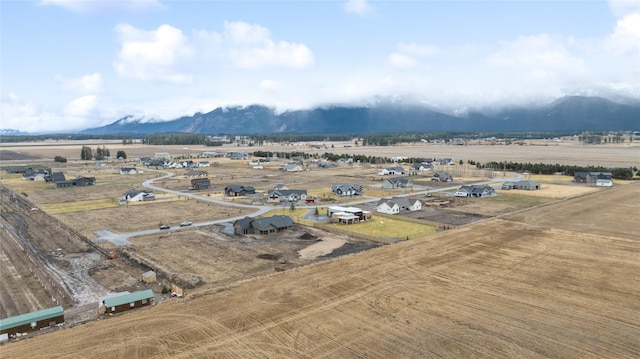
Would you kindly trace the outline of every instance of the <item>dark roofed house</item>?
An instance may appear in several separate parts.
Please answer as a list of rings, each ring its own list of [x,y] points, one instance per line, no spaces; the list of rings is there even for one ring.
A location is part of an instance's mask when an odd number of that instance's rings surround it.
[[[7,173],[14,173],[12,174],[19,173],[25,173],[32,170],[32,169],[33,168],[21,166],[23,167],[7,167],[6,170]]]
[[[464,185],[459,188],[457,192],[454,193],[454,196],[459,197],[489,197],[495,195],[495,190],[493,187],[486,185]]]
[[[539,183],[535,181],[531,181],[527,180],[528,181],[507,181],[502,184],[501,189],[504,190],[518,189],[521,190],[535,190],[540,189],[540,185]]]
[[[89,186],[94,184],[95,182],[95,177],[84,177],[80,176],[70,180],[66,180],[56,181],[55,184],[56,188],[64,188],[78,186]]]
[[[340,196],[350,196],[361,195],[363,192],[363,185],[346,183],[344,184],[334,184],[332,187],[332,192]]]
[[[205,190],[210,188],[210,179],[208,178],[194,178],[196,179],[191,179],[191,187],[195,190]]]
[[[437,182],[452,182],[453,180],[453,176],[446,172],[442,171],[438,171],[433,174],[433,175],[431,179],[432,181]]]
[[[306,200],[307,196],[307,190],[268,190],[268,202],[296,202],[300,200]]]
[[[138,172],[136,168],[134,167],[121,167],[120,170],[120,174],[137,174]]]
[[[413,182],[407,178],[395,177],[393,178],[387,178],[382,181],[382,188],[388,189],[399,188],[408,188],[413,187]]]
[[[233,224],[235,234],[262,234],[264,235],[276,233],[283,231],[292,227],[294,223],[291,217],[283,215],[275,215],[270,217],[258,218],[246,217],[236,220]]]
[[[248,195],[255,194],[255,188],[251,186],[231,185],[227,185],[229,186],[225,187],[225,192],[228,196],[232,197],[237,196],[244,196]]]
[[[50,181],[54,183],[55,183],[63,181],[67,180],[66,179],[63,172],[54,172],[51,174]]]

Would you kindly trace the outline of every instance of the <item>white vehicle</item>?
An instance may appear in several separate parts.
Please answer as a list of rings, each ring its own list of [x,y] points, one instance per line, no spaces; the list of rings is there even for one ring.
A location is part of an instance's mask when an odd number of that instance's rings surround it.
[[[180,223],[180,227],[189,226],[193,225],[192,224],[192,222],[188,221],[184,221]]]

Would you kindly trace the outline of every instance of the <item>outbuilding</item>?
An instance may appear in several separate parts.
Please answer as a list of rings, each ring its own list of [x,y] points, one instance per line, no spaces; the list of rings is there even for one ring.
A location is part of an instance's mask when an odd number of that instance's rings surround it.
[[[49,327],[59,325],[64,323],[64,314],[62,306],[57,306],[55,307],[49,308],[32,312],[11,317],[3,319],[0,319],[0,335],[7,334],[10,338],[19,333],[23,333],[37,331]]]
[[[139,291],[118,296],[104,299],[102,303],[106,314],[114,314],[137,308],[151,305],[154,301],[154,292],[150,289]]]

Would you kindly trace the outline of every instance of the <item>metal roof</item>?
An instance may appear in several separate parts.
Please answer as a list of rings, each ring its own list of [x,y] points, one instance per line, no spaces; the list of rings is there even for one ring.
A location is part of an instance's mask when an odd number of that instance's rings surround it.
[[[108,298],[104,299],[104,303],[106,307],[112,307],[135,302],[143,299],[147,299],[154,298],[154,292],[150,289],[140,291],[127,294],[120,296]]]
[[[62,306],[57,306],[55,307],[49,308],[32,312],[11,317],[3,319],[0,319],[0,330],[10,329],[18,326],[35,322],[51,318],[57,317],[63,314],[63,310]]]

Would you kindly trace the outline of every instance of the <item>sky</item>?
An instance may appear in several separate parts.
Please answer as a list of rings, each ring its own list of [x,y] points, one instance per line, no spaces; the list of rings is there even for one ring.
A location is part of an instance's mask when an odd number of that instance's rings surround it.
[[[541,102],[568,95],[626,96],[640,99],[640,0],[490,1],[368,0],[330,1],[286,0],[227,1],[97,0],[0,0],[0,128],[31,132],[68,132],[107,125],[129,114],[145,120],[166,120],[227,106],[267,105],[282,111],[334,104],[365,104],[383,100],[419,101],[446,112],[456,113],[472,107]]]

